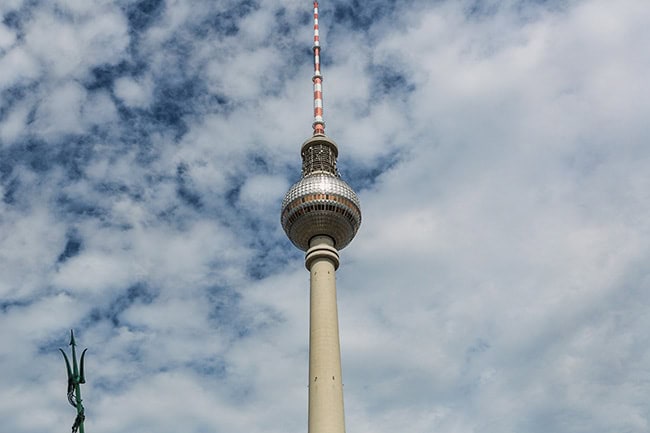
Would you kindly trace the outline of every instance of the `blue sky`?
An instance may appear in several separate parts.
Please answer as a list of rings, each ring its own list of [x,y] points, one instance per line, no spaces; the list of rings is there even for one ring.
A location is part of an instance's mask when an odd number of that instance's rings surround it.
[[[364,221],[355,241],[341,253],[338,288],[347,431],[358,433],[437,433],[647,432],[650,428],[650,314],[650,175],[649,8],[645,0],[521,1],[321,1],[325,116],[328,134],[339,143],[341,175],[359,192]],[[301,432],[306,430],[308,330],[308,278],[301,253],[290,244],[279,224],[281,198],[300,173],[299,145],[311,134],[311,1],[41,1],[3,0],[0,5],[0,347],[0,418],[5,431],[28,433],[70,429],[75,412],[67,403],[64,365],[57,347],[66,347],[70,327],[87,351],[87,384],[83,386],[89,432]]]

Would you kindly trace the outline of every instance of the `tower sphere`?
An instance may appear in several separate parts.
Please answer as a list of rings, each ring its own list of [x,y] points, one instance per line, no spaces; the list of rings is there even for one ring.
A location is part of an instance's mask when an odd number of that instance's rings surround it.
[[[290,188],[283,201],[281,221],[284,231],[295,246],[304,251],[308,250],[310,241],[314,236],[325,235],[333,239],[335,248],[340,250],[349,244],[354,237],[361,223],[360,203],[356,194],[348,184],[336,176],[326,172],[315,172],[304,177]]]

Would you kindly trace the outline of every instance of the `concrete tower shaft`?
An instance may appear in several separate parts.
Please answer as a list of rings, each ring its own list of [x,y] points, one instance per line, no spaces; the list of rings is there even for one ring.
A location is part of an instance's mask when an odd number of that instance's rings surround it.
[[[345,433],[342,375],[341,369],[335,272],[339,264],[339,257],[331,239],[325,236],[319,236],[311,240],[311,246],[306,255],[305,263],[310,272],[310,329],[309,352],[309,384],[308,433]]]

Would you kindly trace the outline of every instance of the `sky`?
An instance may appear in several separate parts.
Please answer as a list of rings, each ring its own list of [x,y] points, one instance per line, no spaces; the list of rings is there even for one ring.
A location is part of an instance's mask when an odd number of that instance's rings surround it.
[[[357,433],[638,433],[650,431],[650,84],[650,6],[646,0],[401,0],[321,0],[320,17],[326,133],[338,143],[340,174],[359,194],[364,219],[355,240],[342,251],[337,283],[347,431]],[[307,429],[308,279],[303,253],[292,246],[279,224],[282,197],[300,175],[300,144],[312,134],[312,3],[308,0],[191,1],[187,0],[3,0],[0,4],[0,415],[2,431],[21,433],[69,431],[76,412],[67,402],[65,365],[58,348],[68,349],[69,330],[74,328],[79,350],[87,347],[84,397],[87,433],[299,433]]]

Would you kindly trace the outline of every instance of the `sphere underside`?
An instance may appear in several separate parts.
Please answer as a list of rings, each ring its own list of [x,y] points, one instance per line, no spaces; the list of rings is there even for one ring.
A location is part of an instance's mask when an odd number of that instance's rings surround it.
[[[334,241],[336,249],[340,250],[349,244],[354,237],[361,223],[361,217],[360,206],[358,198],[350,186],[339,178],[329,173],[319,173],[306,176],[291,187],[283,200],[281,222],[286,234],[295,246],[304,251],[309,250],[309,242],[314,236],[323,235],[331,237]]]

